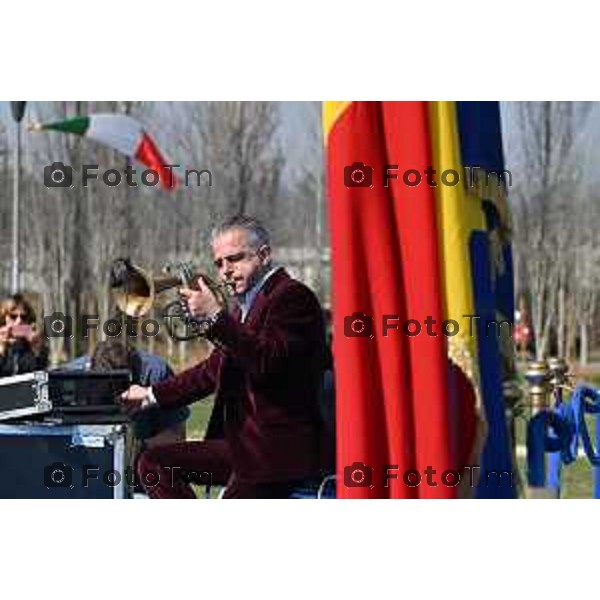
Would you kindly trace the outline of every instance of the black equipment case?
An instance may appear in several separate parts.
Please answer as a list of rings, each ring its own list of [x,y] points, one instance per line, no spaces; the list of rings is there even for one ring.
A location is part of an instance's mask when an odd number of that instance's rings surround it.
[[[136,481],[130,463],[132,437],[119,401],[120,394],[130,386],[131,374],[126,370],[102,372],[55,370],[0,378],[0,435],[0,498],[126,498],[131,496]]]
[[[48,389],[48,374],[43,371],[0,378],[0,421],[22,417],[49,413],[52,409],[52,404],[49,398]]]
[[[131,437],[128,433],[128,426],[121,424],[93,425],[60,425],[49,423],[0,423],[0,499],[120,499],[132,497],[135,479],[131,465]]]
[[[48,393],[49,399],[52,404],[52,417],[59,418],[71,417],[81,419],[94,420],[98,422],[106,421],[108,417],[114,417],[117,421],[125,418],[118,398],[131,384],[131,373],[127,370],[116,370],[99,372],[91,371],[55,370],[48,373]]]
[[[119,395],[129,387],[132,377],[128,370],[117,370],[103,372],[56,370],[47,372],[41,371],[9,377],[0,378],[0,421],[12,420],[26,417],[31,418],[41,415],[50,420],[67,422],[82,421],[96,423],[125,421],[127,417],[123,414],[119,400]]]

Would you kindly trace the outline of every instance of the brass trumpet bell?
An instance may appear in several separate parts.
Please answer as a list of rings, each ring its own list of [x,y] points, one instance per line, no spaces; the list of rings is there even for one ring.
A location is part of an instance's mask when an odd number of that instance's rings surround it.
[[[153,278],[146,270],[123,259],[118,259],[113,265],[111,272],[111,286],[115,289],[114,296],[116,304],[121,311],[132,317],[140,317],[150,312],[158,294],[166,290],[184,286],[197,290],[197,281],[200,276],[206,284],[213,292],[222,306],[227,305],[230,288],[227,284],[218,284],[206,275],[199,273],[193,273],[190,266],[186,264],[182,264],[175,267],[167,267],[170,274]]]
[[[127,272],[126,276],[119,285],[119,289],[114,293],[115,301],[119,309],[126,314],[132,317],[139,317],[149,313],[156,299],[156,295],[163,291],[184,285],[180,278],[172,276],[164,276],[153,278],[143,269],[137,265],[129,264],[127,267]]]

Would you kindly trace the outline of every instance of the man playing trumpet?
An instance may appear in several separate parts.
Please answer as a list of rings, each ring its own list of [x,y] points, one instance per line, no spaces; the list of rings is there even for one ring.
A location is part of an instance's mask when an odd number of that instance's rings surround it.
[[[181,289],[192,317],[210,322],[209,337],[216,347],[206,360],[171,379],[151,387],[132,386],[123,396],[123,402],[131,408],[143,410],[146,406],[176,407],[215,393],[216,397],[207,441],[176,444],[148,450],[139,458],[138,469],[142,483],[150,471],[159,474],[159,481],[147,487],[149,495],[156,498],[192,498],[195,494],[186,479],[174,476],[175,470],[213,473],[213,480],[227,479],[225,498],[286,498],[304,496],[307,490],[317,491],[324,471],[331,467],[323,449],[327,447],[320,413],[319,396],[327,350],[322,312],[318,300],[308,288],[272,263],[269,234],[256,219],[238,215],[212,231],[212,249],[215,266],[222,281],[230,285],[237,301],[234,311],[228,312],[201,277],[197,289]]]

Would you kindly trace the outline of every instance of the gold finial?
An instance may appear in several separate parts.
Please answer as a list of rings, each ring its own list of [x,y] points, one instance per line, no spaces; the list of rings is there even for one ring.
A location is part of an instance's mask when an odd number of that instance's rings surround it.
[[[553,375],[546,361],[533,361],[528,364],[525,376],[529,385],[529,395],[532,414],[536,413],[543,409],[548,407],[550,403],[549,399],[552,388],[551,382]]]

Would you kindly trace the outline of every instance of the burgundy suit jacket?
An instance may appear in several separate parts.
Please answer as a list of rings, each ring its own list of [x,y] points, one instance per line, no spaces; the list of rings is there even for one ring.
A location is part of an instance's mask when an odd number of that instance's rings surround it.
[[[208,359],[175,377],[153,387],[153,392],[160,406],[172,407],[188,404],[211,393],[216,392],[215,407],[210,428],[214,429],[223,410],[224,435],[228,445],[234,473],[237,479],[250,483],[278,482],[315,476],[330,466],[329,457],[325,456],[327,445],[319,409],[319,400],[326,354],[326,340],[322,312],[317,298],[306,286],[290,277],[285,270],[280,268],[268,278],[257,295],[244,323],[239,322],[239,308],[233,313],[223,313],[212,327],[212,340],[216,346]]]

